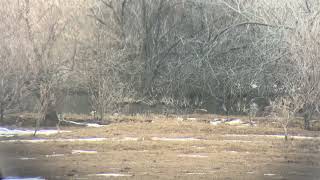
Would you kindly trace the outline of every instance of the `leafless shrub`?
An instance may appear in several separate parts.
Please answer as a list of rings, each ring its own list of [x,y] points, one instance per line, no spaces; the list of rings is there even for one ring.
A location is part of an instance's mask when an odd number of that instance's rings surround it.
[[[295,116],[295,115],[300,108],[301,110],[303,104],[300,98],[298,97],[291,97],[288,96],[284,97],[280,97],[275,100],[276,101],[271,102],[272,111],[271,114],[281,125],[284,131],[285,139],[287,142],[288,138],[288,126],[290,122]]]
[[[249,113],[251,118],[255,115],[248,111],[251,102],[258,98],[269,100],[290,97],[290,105],[295,102],[294,98],[298,98],[300,103],[294,106],[302,107],[305,114],[305,127],[309,128],[309,122],[319,105],[319,67],[318,62],[319,36],[319,3],[315,0],[293,0],[287,1],[265,0],[258,1],[250,0],[189,1],[171,0],[142,0],[136,1],[128,0],[58,1],[2,0],[1,5],[1,28],[3,32],[0,36],[3,43],[0,49],[1,62],[13,61],[17,66],[2,66],[1,69],[9,69],[1,73],[0,109],[6,109],[20,97],[30,93],[39,99],[39,123],[51,112],[57,122],[56,107],[65,89],[88,90],[93,107],[103,120],[105,112],[113,112],[128,98],[133,102],[144,101],[148,104],[165,104],[170,112],[184,109],[198,109],[213,102],[222,108],[226,114],[240,114]],[[20,76],[18,71],[24,72]],[[27,87],[29,92],[24,91]]]

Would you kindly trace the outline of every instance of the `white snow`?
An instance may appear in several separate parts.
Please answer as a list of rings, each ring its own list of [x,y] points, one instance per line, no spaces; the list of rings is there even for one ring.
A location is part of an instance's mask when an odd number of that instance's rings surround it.
[[[72,152],[70,153],[75,154],[97,154],[97,151],[93,151],[83,150],[72,150]]]
[[[236,134],[227,134],[223,136],[230,137],[255,137],[270,138],[283,139],[284,137],[284,135],[263,135],[247,134],[242,135]],[[316,137],[300,136],[290,136],[289,134],[289,138],[297,139],[308,140],[320,140],[320,137]]]
[[[94,123],[87,123],[86,125],[87,127],[91,127],[96,128],[104,127],[107,125],[102,125]]]
[[[151,139],[155,141],[200,141],[201,139],[194,138],[190,137],[186,138],[173,138],[159,137],[152,137]]]
[[[206,158],[209,156],[197,154],[181,154],[177,156],[180,157],[184,157],[197,158]]]
[[[132,137],[125,137],[121,139],[113,138],[112,137],[112,141],[136,141],[140,138]]]
[[[226,139],[222,141],[233,143],[249,143],[256,142],[254,143],[261,142],[266,142],[264,141],[258,141],[244,140],[232,140]]]
[[[49,158],[52,157],[62,157],[66,155],[63,154],[54,154],[50,155],[46,155],[45,157]]]
[[[7,129],[9,128],[0,127],[0,137],[7,137],[20,136],[24,136],[33,135],[34,134],[34,130],[26,129]],[[38,130],[37,133],[39,135],[44,135],[48,136],[60,133],[65,133],[70,132],[72,131],[68,131],[50,130]]]
[[[177,117],[176,120],[181,122],[181,121],[185,120],[181,117]]]
[[[222,123],[222,121],[210,121],[210,124],[216,126]]]
[[[208,173],[185,173],[188,175],[206,175]]]
[[[37,158],[24,157],[22,157],[17,159],[21,160],[35,160]]]
[[[242,120],[237,118],[233,119],[229,119],[221,118],[223,119],[216,118],[210,121],[210,125],[212,125],[216,126],[221,124],[232,125],[242,126],[245,125],[247,126],[247,124],[243,121]]]
[[[225,124],[232,125],[237,125],[245,123],[240,119],[234,119],[226,122],[225,123]]]
[[[73,121],[69,121],[68,119],[68,121],[66,120],[63,121],[71,124],[73,124],[82,126],[91,127],[97,128],[104,127],[107,125],[102,125],[95,123],[82,123]]]
[[[197,121],[197,118],[187,118],[188,121]]]
[[[107,138],[87,138],[71,139],[64,139],[60,138],[62,139],[39,139],[23,140],[4,140],[0,141],[0,143],[14,143],[18,142],[23,143],[36,143],[53,142],[96,142],[108,140]]]
[[[88,175],[91,176],[97,176],[112,177],[129,177],[133,176],[129,174],[124,174],[110,173],[99,173],[101,174]]]
[[[253,83],[252,82],[251,86],[254,90],[255,89],[259,86],[257,84]]]
[[[19,139],[5,140],[1,140],[0,143],[17,143],[15,142],[22,143],[35,143],[56,142],[91,142],[112,141],[137,141],[140,139],[136,137],[124,137],[122,138],[80,138],[72,139],[74,138],[68,139],[63,138],[53,139]],[[199,141],[210,141],[210,140],[191,137],[177,137],[173,138],[163,137],[152,137],[151,140],[156,141],[170,141],[174,142]],[[232,134],[228,134],[220,136],[223,137],[232,137],[236,138],[236,137],[257,138],[274,138],[283,139],[285,135],[260,135],[250,134],[246,135]],[[295,136],[289,136],[289,137],[294,139],[309,140],[320,140],[320,137]],[[236,142],[240,142],[249,143],[254,142],[251,140],[226,139],[222,141]],[[258,141],[253,141],[256,142]]]
[[[234,153],[232,154],[240,153],[237,151],[225,151],[223,152],[230,153]]]
[[[27,177],[29,178],[25,177],[27,178],[19,177],[6,177],[2,179],[5,180],[46,180],[42,178],[40,177]]]
[[[265,176],[275,176],[277,174],[268,173],[266,174],[263,175]]]
[[[74,138],[68,139],[63,138],[53,139],[27,139],[29,140],[24,139],[18,140],[20,139],[8,140],[1,140],[0,143],[14,143],[18,142],[23,143],[37,143],[54,142],[93,142],[110,141],[120,141],[118,142],[125,141],[136,141],[140,138],[130,137],[126,137],[122,138],[82,138],[72,139]]]

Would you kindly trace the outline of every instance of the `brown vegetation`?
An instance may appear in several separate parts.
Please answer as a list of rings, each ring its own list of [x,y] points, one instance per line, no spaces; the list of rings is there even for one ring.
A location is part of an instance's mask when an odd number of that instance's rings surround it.
[[[313,179],[318,177],[319,165],[319,139],[300,139],[292,137],[285,144],[284,137],[262,136],[267,135],[281,134],[282,130],[281,126],[278,127],[271,123],[254,127],[241,127],[224,125],[220,126],[211,126],[204,122],[188,121],[179,121],[174,117],[170,118],[155,116],[149,117],[153,122],[142,121],[146,117],[132,117],[130,121],[121,121],[102,128],[62,127],[63,130],[71,130],[71,133],[63,133],[53,136],[44,136],[39,138],[55,140],[63,139],[97,137],[108,139],[96,142],[65,142],[61,141],[38,143],[17,142],[13,143],[1,141],[0,152],[6,152],[6,156],[0,164],[6,162],[5,175],[40,176],[50,179],[74,179],[78,178],[103,179],[104,177],[93,176],[100,173],[110,173],[132,175],[131,177],[117,177],[121,179],[226,179],[270,179],[269,174],[274,174],[272,178],[293,179]],[[291,134],[301,136],[305,135],[310,137],[315,136],[319,138],[318,133],[308,131],[290,126],[289,130]],[[183,138],[185,137],[194,138],[198,140],[182,141],[166,141],[165,138]],[[97,154],[72,154],[73,150],[97,151]],[[199,116],[192,116],[198,119],[206,119],[205,115]],[[33,139],[29,137],[15,138],[16,139]],[[162,138],[165,140],[156,140],[154,137]],[[122,120],[130,117],[117,117]],[[32,158],[23,160],[19,158]]]
[[[0,55],[1,59],[0,94],[0,121],[7,114],[25,110],[21,104],[31,98],[39,100],[33,110],[39,113],[38,126],[42,123],[57,122],[57,112],[63,110],[61,103],[66,94],[78,92],[87,93],[93,110],[97,111],[100,119],[104,119],[103,114],[121,112],[121,103],[142,103],[153,107],[161,105],[167,106],[165,114],[192,112],[196,109],[203,109],[212,104],[216,105],[210,112],[229,114],[248,114],[254,102],[261,109],[274,101],[286,98],[289,104],[300,108],[305,120],[305,128],[310,129],[309,123],[319,108],[319,64],[318,60],[319,38],[319,4],[316,0],[280,1],[236,1],[222,0],[215,2],[205,0],[195,1],[141,0],[136,2],[131,0],[54,1],[4,0],[1,4],[1,37]]]

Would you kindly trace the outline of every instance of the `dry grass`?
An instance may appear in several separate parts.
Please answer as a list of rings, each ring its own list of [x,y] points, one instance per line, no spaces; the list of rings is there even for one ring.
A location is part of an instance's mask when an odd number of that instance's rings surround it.
[[[190,121],[198,123],[203,123],[206,127],[210,120],[214,119],[237,118],[241,119],[245,122],[249,122],[248,116],[226,116],[214,114],[198,114],[176,115],[168,115],[168,116],[156,114],[140,114],[132,116],[126,115],[110,115],[106,114],[103,121],[107,121],[113,123],[144,123],[155,122],[159,121],[167,123],[171,121],[175,124],[182,125]],[[258,117],[254,119],[257,124],[259,128],[249,131],[256,134],[255,130],[259,131],[260,133],[264,133],[268,134],[272,133],[278,129],[282,128],[280,123],[271,118],[262,117]],[[12,124],[16,123],[17,118],[25,123],[22,124],[25,126],[33,126],[38,114],[35,113],[20,113],[16,114],[11,114],[6,117],[6,124]],[[63,115],[66,120],[79,121],[87,121],[94,120],[92,116],[88,114],[76,114],[68,113]],[[298,131],[300,132],[304,127],[303,122],[303,118],[298,118],[291,120],[289,124],[289,128],[294,129],[295,132]],[[320,120],[315,120],[311,122],[312,130],[316,131],[320,131]],[[249,130],[245,127],[246,133]],[[227,127],[222,127],[223,130]],[[183,120],[183,122],[179,121]],[[210,131],[210,127],[208,131]],[[234,129],[234,127],[231,128]]]
[[[6,162],[6,171],[19,172],[23,175],[40,175],[52,179],[75,179],[79,178],[90,179],[104,179],[103,177],[87,176],[91,174],[104,173],[117,173],[134,175],[130,177],[118,177],[117,179],[249,179],[315,179],[319,177],[320,167],[320,140],[291,140],[286,143],[283,139],[260,136],[226,136],[226,134],[243,134],[247,135],[254,134],[281,134],[283,130],[272,123],[266,123],[258,122],[258,127],[212,126],[203,120],[211,118],[216,115],[191,115],[181,119],[194,118],[198,119],[182,121],[178,116],[164,116],[150,115],[148,116],[114,116],[110,118],[114,123],[102,128],[61,127],[65,130],[71,130],[72,133],[59,134],[49,137],[38,137],[51,139],[62,138],[105,137],[112,139],[100,142],[48,142],[39,144],[17,143],[5,143],[0,146],[0,151],[7,155],[2,162]],[[201,139],[194,141],[155,141],[152,137],[191,137]],[[290,128],[291,134],[318,136],[318,132],[307,132],[298,127]],[[83,154],[77,155],[71,154],[72,150],[95,150],[98,154]],[[120,141],[116,140],[127,137],[136,137],[137,141]],[[85,115],[70,115],[72,119],[81,119]],[[32,157],[37,159],[25,160],[20,160],[16,157]],[[45,157],[53,154],[64,154],[64,157]],[[271,177],[267,174],[276,174]]]

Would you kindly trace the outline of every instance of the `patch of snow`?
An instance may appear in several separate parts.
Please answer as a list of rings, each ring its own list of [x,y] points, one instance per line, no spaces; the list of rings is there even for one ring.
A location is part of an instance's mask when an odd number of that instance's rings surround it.
[[[240,152],[234,151],[224,151],[227,153],[232,153],[235,154]]]
[[[40,177],[6,177],[2,179],[5,180],[46,180]]]
[[[195,108],[194,113],[203,114],[209,113],[208,112],[208,110],[206,109],[196,109]]]
[[[240,119],[232,119],[226,122],[225,123],[225,124],[232,125],[237,125],[244,124],[244,122]]]
[[[94,110],[90,112],[91,117],[92,116],[96,116],[94,115],[98,112]]]
[[[78,139],[39,139],[23,140],[4,140],[0,141],[0,143],[14,143],[18,142],[23,143],[36,143],[53,142],[96,142],[108,140],[107,138],[82,138]]]
[[[133,137],[125,137],[123,138],[89,138],[67,139],[62,138],[54,139],[31,139],[27,140],[23,139],[19,140],[20,139],[12,140],[1,140],[0,143],[17,143],[15,142],[24,143],[37,143],[54,142],[92,142],[109,141],[138,141],[139,138]]]
[[[277,174],[268,173],[266,174],[263,175],[265,176],[275,176]]]
[[[255,89],[259,86],[257,84],[253,83],[252,82],[251,86],[254,90]]]
[[[314,140],[320,140],[320,137],[314,137],[300,136],[290,136],[289,134],[289,138],[297,139],[301,139]],[[281,136],[282,138],[285,136]]]
[[[119,139],[113,138],[112,141],[138,141],[139,139],[140,138],[132,137],[125,137],[121,139]]]
[[[155,141],[200,141],[201,139],[189,137],[190,138],[173,138],[159,137],[152,137],[151,139]]]
[[[234,125],[240,126],[244,126],[246,127],[251,125],[247,123],[246,123],[240,119],[238,118],[232,118],[228,119],[222,118],[215,118],[209,122],[211,123],[209,124],[216,126],[221,124]]]
[[[17,159],[21,160],[35,160],[37,158],[24,157],[22,157]]]
[[[33,135],[34,134],[34,130],[26,129],[11,129],[0,127],[0,137],[7,137],[20,136],[24,136]],[[39,135],[44,135],[48,136],[60,133],[65,133],[70,132],[72,131],[68,131],[50,130],[38,130],[37,133]]]
[[[208,173],[185,173],[188,175],[206,175]]]
[[[285,136],[283,135],[264,135],[248,134],[241,134],[243,135],[237,134],[227,134],[223,136],[230,137],[254,137],[269,138],[284,139]],[[316,137],[300,136],[290,136],[289,134],[289,138],[297,139],[308,140],[320,140],[320,137]]]
[[[214,121],[210,121],[210,125],[212,125],[216,126],[222,123],[222,121],[218,121],[220,120],[216,121],[212,120]]]
[[[66,122],[70,124],[80,125],[81,126],[92,127],[97,128],[104,127],[107,125],[103,125],[95,123],[83,123],[67,120],[69,121],[65,120],[63,121]]]
[[[196,118],[187,118],[188,121],[196,121],[198,119]]]
[[[182,121],[185,120],[181,117],[177,117],[176,120],[178,121]]]
[[[97,154],[97,151],[93,151],[81,150],[72,150],[72,152],[70,153],[75,154]]]
[[[252,143],[253,141],[247,140],[222,140],[224,141],[234,143]],[[256,143],[258,141],[254,141]],[[263,142],[265,141],[260,141]]]
[[[52,141],[61,142],[96,142],[108,140],[107,138],[80,138],[78,139],[52,139]]]
[[[207,158],[209,157],[205,155],[195,154],[181,154],[177,156],[179,157],[183,157],[198,158]]]
[[[97,128],[104,127],[107,125],[102,125],[94,123],[87,123],[86,126],[88,127],[92,127]]]
[[[46,155],[45,157],[49,158],[52,157],[61,157],[66,155],[63,154],[54,154],[50,155]]]
[[[99,173],[101,174],[88,175],[91,176],[96,176],[111,177],[129,177],[133,176],[129,174],[124,174],[110,173]]]

